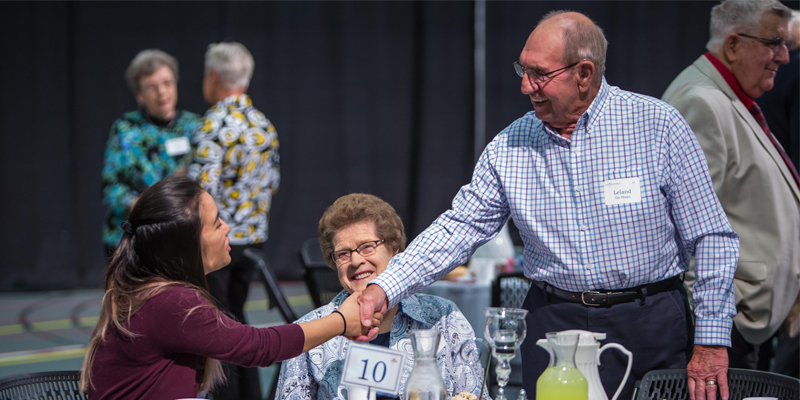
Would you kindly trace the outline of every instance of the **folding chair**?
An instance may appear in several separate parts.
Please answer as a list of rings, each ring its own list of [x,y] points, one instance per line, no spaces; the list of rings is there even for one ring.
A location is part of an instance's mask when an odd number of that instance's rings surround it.
[[[739,400],[750,397],[775,397],[781,400],[795,400],[800,399],[800,380],[783,375],[756,370],[734,369],[728,369],[728,383],[730,400]],[[686,369],[667,369],[665,370],[654,370],[647,373],[637,385],[634,395],[634,400],[659,400],[663,399],[680,400],[689,400]]]
[[[268,301],[268,309],[277,308],[283,318],[285,323],[291,323],[297,320],[298,318],[289,305],[287,297],[283,292],[274,273],[263,252],[250,248],[244,250],[244,255],[256,265],[259,277],[263,284],[267,293]],[[281,368],[281,362],[274,364],[275,372],[269,394],[267,399],[274,399],[276,393],[279,376]]]
[[[530,288],[531,281],[524,276],[523,272],[514,272],[512,273],[504,273],[497,276],[492,285],[492,299],[491,303],[492,307],[521,308],[524,300]]]
[[[9,377],[0,380],[0,400],[27,400],[50,399],[56,400],[77,399],[88,399],[88,395],[79,390],[80,371],[56,371],[54,372],[45,372],[33,373]]]
[[[332,269],[327,265],[326,258],[321,252],[318,239],[314,238],[305,241],[302,245],[299,254],[300,261],[304,269],[304,280],[315,307],[317,308],[329,303],[335,296],[343,290],[336,271]]]
[[[283,292],[274,273],[263,252],[251,248],[244,251],[244,255],[256,265],[256,269],[259,273],[259,277],[264,285],[269,300],[268,309],[277,308],[286,323],[291,323],[299,319],[293,311],[288,303],[288,299]]]

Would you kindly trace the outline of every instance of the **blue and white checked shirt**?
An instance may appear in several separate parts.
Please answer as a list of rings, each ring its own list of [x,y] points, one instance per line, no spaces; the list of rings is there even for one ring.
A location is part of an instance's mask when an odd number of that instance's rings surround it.
[[[578,122],[570,140],[564,139],[530,112],[502,131],[486,148],[475,167],[471,183],[462,187],[448,210],[414,240],[406,251],[393,258],[386,271],[374,280],[386,292],[391,306],[435,281],[457,266],[465,263],[477,247],[494,237],[509,217],[513,217],[525,246],[523,263],[526,277],[547,282],[563,290],[620,289],[661,281],[687,271],[691,257],[695,255],[698,280],[694,288],[696,322],[695,345],[730,345],[730,333],[735,312],[733,278],[739,252],[738,235],[733,231],[714,192],[703,153],[689,126],[674,108],[657,99],[625,91],[608,85],[605,79],[596,98]],[[606,206],[603,182],[636,177],[640,180],[641,202]]]

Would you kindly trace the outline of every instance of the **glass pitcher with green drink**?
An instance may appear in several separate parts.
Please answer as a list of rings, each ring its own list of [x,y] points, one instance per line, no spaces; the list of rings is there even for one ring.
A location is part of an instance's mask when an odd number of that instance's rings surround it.
[[[536,400],[588,400],[588,382],[576,365],[575,356],[579,337],[578,333],[552,332],[546,334],[546,341],[541,340],[536,343],[547,350],[551,357],[548,367],[537,380],[536,395]]]

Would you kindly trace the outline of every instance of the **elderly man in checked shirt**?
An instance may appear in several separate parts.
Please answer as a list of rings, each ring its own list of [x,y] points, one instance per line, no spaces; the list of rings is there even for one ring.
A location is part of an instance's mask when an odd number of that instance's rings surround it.
[[[523,306],[530,311],[527,318],[528,336],[522,346],[524,388],[533,395],[538,377],[547,366],[549,355],[534,345],[546,332],[577,329],[608,333],[608,341],[621,343],[633,352],[633,371],[621,398],[630,398],[634,381],[651,369],[688,368],[691,399],[716,399],[716,382],[726,400],[727,351],[735,309],[732,283],[740,245],[713,190],[704,155],[685,120],[674,108],[659,100],[612,87],[603,78],[607,42],[600,28],[584,15],[571,12],[553,12],[545,16],[531,34],[515,67],[521,78],[521,91],[531,99],[534,110],[512,123],[489,144],[478,161],[471,182],[460,189],[451,206],[403,252],[393,258],[385,273],[373,280],[361,298],[361,314],[391,307],[466,261],[477,247],[494,237],[510,216],[514,219],[525,245],[523,264],[526,276],[534,281]],[[626,360],[614,354],[602,357],[601,379],[610,398],[623,376]],[[692,318],[680,277],[695,257],[698,279],[694,289],[696,324]]]

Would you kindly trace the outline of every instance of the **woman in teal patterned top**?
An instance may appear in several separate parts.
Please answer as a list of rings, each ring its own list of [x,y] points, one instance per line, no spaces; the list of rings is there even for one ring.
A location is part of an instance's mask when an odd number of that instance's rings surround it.
[[[126,220],[132,205],[146,188],[166,177],[177,174],[184,174],[191,160],[191,148],[189,140],[199,118],[197,114],[176,110],[177,96],[178,64],[177,59],[162,51],[153,49],[140,52],[132,61],[126,72],[126,80],[139,105],[139,110],[126,113],[113,124],[107,144],[102,173],[102,193],[106,214],[103,230],[103,241],[109,254],[115,249],[122,235],[121,223]]]

